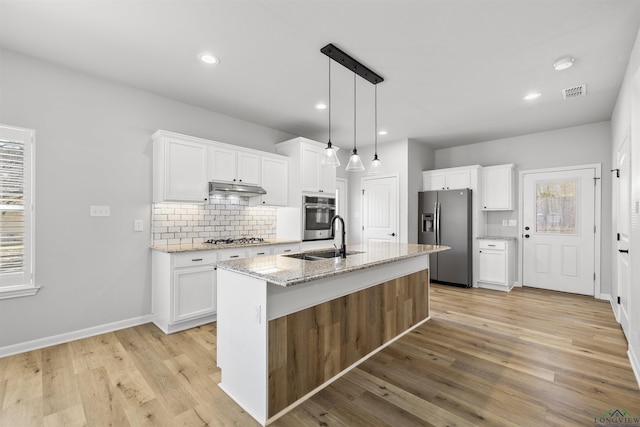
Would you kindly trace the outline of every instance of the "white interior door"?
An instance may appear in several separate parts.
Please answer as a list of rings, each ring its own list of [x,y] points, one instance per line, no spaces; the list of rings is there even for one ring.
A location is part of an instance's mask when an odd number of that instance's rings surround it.
[[[398,242],[399,237],[398,233],[399,229],[398,216],[398,176],[381,176],[379,177],[368,177],[362,178],[362,214],[363,236],[362,243],[365,244],[372,242]]]
[[[617,274],[617,286],[619,301],[619,318],[623,331],[629,340],[629,326],[630,280],[630,259],[629,254],[631,225],[630,218],[631,211],[630,196],[631,192],[630,181],[630,149],[629,138],[627,137],[618,149],[617,158],[617,165],[618,173],[616,189],[617,189],[616,199],[617,207],[617,254],[616,258]]]
[[[595,281],[595,183],[596,172],[594,168],[569,170],[523,174],[523,285],[566,292],[590,295],[594,295]]]

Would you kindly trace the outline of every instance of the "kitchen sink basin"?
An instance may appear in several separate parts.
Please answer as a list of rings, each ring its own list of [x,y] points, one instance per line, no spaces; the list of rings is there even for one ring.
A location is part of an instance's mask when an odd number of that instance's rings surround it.
[[[326,251],[317,251],[301,253],[286,255],[285,256],[298,259],[310,261],[316,261],[329,259],[339,257],[339,255],[336,255],[336,250],[328,250]],[[347,256],[355,254],[361,253],[363,252],[357,251],[347,251]]]

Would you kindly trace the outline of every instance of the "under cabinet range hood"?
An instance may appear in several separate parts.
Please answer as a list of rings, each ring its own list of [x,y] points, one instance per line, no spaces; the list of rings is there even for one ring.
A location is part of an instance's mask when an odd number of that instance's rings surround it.
[[[233,195],[243,197],[250,197],[267,194],[266,192],[262,187],[255,185],[212,181],[213,182],[209,182],[209,195]]]

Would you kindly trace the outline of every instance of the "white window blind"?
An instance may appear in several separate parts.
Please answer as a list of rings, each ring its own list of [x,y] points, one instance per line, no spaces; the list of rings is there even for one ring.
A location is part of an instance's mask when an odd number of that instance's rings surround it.
[[[34,294],[36,289],[33,279],[33,188],[34,132],[30,130],[0,125],[0,299],[10,297]]]

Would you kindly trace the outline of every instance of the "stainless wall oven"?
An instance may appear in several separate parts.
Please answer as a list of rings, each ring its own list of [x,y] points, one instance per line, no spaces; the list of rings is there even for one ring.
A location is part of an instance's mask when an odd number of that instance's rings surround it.
[[[303,196],[302,205],[302,217],[303,241],[314,240],[331,239],[331,220],[336,213],[335,197],[331,196],[324,196],[320,197],[312,196]]]

